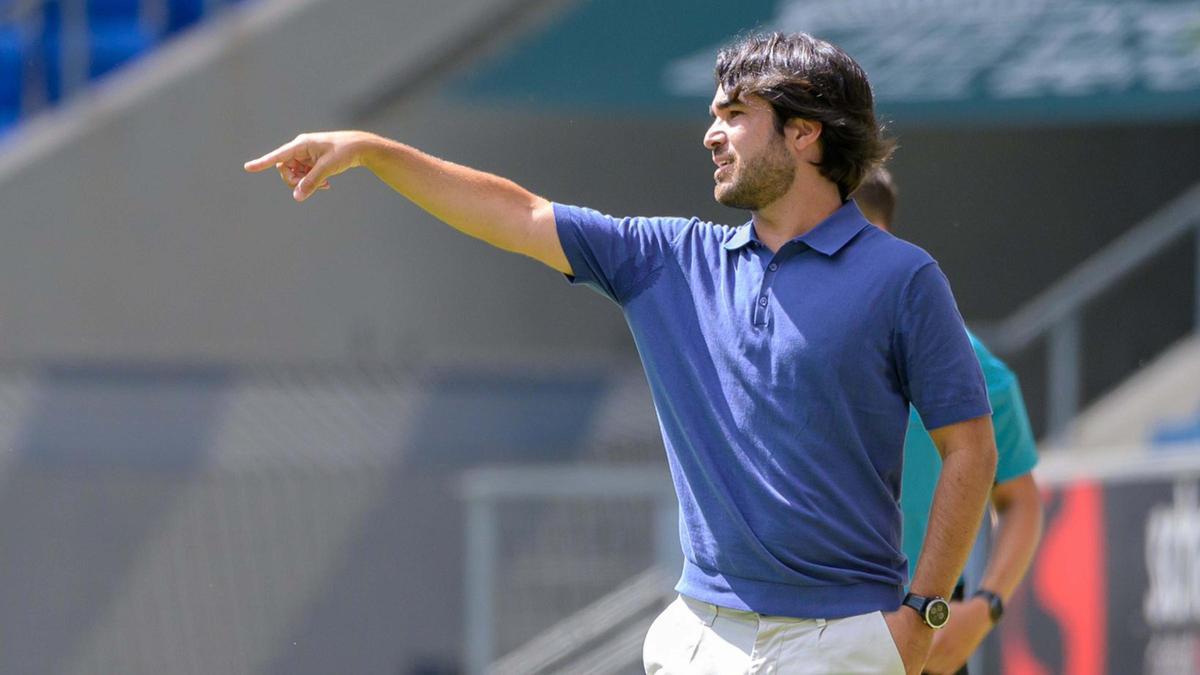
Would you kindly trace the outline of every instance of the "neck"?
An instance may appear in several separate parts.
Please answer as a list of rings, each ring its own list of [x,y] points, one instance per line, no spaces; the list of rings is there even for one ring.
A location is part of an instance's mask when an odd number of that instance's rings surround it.
[[[752,213],[756,237],[773,252],[791,240],[809,232],[843,205],[836,184],[823,179],[804,183],[798,182],[786,193],[776,201]]]

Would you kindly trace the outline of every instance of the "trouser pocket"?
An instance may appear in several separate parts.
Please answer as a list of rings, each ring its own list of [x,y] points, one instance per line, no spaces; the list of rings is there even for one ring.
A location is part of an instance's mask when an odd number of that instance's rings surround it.
[[[668,675],[685,672],[694,657],[705,624],[688,606],[682,597],[677,597],[652,623],[645,637],[643,648],[643,664],[646,675]]]

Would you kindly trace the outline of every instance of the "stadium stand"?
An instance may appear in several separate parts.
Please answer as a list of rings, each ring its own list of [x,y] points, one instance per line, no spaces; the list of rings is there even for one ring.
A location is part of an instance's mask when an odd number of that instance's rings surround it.
[[[153,49],[176,34],[193,26],[207,15],[241,0],[162,0],[152,3],[135,0],[10,0],[0,6],[0,134],[42,104],[55,104],[71,93]]]
[[[464,466],[461,454],[437,461],[428,454],[453,447],[430,442],[430,410],[447,407],[468,419],[478,405],[468,396],[449,403],[445,388],[423,384],[451,380],[455,391],[486,391],[497,383],[495,374],[328,369],[65,364],[0,371],[0,461],[0,561],[9,584],[0,593],[10,611],[0,612],[0,628],[11,641],[0,654],[0,672],[380,672],[419,658],[441,663],[458,648],[452,635],[393,636],[415,603],[408,574],[433,578],[460,570],[459,537],[437,537],[437,512],[457,512],[456,495],[440,486]],[[513,618],[506,646],[546,628],[547,601],[557,616],[574,611],[651,562],[650,523],[640,501],[603,506],[603,500],[570,505],[510,504],[497,521],[503,523],[504,592],[496,599]],[[507,377],[507,409],[533,410],[591,380],[586,372],[522,378],[516,368]],[[638,376],[636,372],[590,384],[587,400],[570,404],[593,410],[569,420],[581,432],[627,400],[628,389],[616,384]],[[545,430],[535,415],[524,414],[505,425],[509,437],[535,439]],[[442,584],[425,584],[425,605],[455,615]],[[568,453],[580,451],[562,437],[554,442]],[[164,600],[179,611],[161,616]]]
[[[1192,335],[1182,339],[1093,404],[1077,418],[1073,429],[1061,442],[1068,447],[1127,448],[1148,442],[1160,445],[1195,444],[1200,438],[1195,435],[1197,412],[1200,407],[1200,392],[1194,384],[1200,381],[1200,336]]]
[[[23,31],[11,25],[0,25],[0,133],[15,123],[20,116],[24,101],[23,90],[24,75],[23,74],[29,42]]]
[[[1194,446],[1200,443],[1200,413],[1194,413],[1191,418],[1178,422],[1165,422],[1161,424],[1152,438],[1152,442],[1159,446],[1170,446],[1181,445]]]
[[[354,515],[370,506],[399,451],[407,392],[385,373],[235,372],[222,368],[63,365],[24,370],[6,369],[0,376],[0,413],[6,449],[0,486],[5,512],[0,556],[7,581],[0,624],[7,637],[0,663],[3,672],[249,672],[278,653],[290,622],[337,559]],[[163,617],[155,607],[166,596],[180,610]]]

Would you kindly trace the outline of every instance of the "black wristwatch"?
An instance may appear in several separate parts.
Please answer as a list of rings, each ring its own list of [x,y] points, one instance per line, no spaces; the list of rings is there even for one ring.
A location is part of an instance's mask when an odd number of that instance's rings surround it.
[[[987,589],[981,588],[974,593],[972,597],[982,597],[987,601],[989,608],[989,614],[993,624],[997,623],[1002,616],[1004,611],[1004,607],[1003,602],[999,595]]]
[[[945,626],[949,618],[950,610],[949,605],[944,598],[936,596],[928,597],[917,595],[910,592],[904,597],[903,604],[917,611],[927,625],[934,629],[939,629]]]

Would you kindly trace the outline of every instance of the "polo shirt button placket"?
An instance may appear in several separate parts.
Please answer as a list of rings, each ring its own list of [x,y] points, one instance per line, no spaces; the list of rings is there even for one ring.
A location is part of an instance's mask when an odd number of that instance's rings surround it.
[[[753,313],[753,325],[758,326],[766,326],[766,312],[769,301],[765,287],[759,296],[755,305]]]
[[[775,274],[779,268],[779,262],[776,260],[771,260],[767,266],[762,285],[753,314],[753,324],[757,326],[765,326],[767,322],[766,319],[766,311],[769,304],[768,291],[769,287],[773,284]]]

